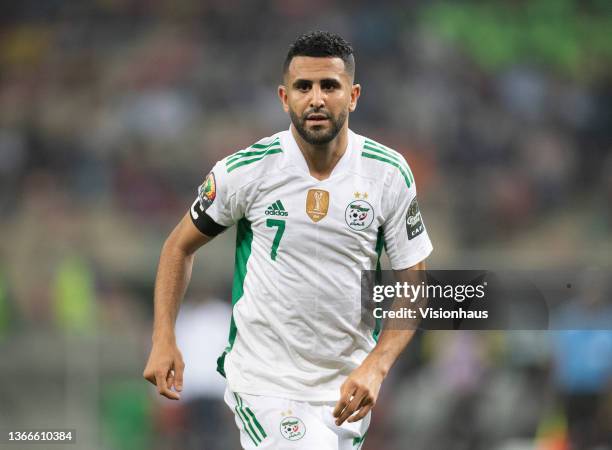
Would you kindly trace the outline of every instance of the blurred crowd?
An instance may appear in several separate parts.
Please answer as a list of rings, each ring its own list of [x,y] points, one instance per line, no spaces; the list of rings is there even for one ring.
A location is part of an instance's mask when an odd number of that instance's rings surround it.
[[[215,390],[203,387],[185,407],[156,402],[139,379],[148,347],[155,268],[163,239],[188,208],[203,177],[217,160],[289,125],[276,97],[284,57],[291,41],[311,28],[333,30],[351,42],[356,52],[356,78],[364,92],[350,122],[352,130],[376,139],[404,154],[414,171],[425,221],[436,250],[428,265],[441,268],[580,268],[592,265],[610,269],[612,247],[612,42],[607,37],[612,26],[612,9],[607,1],[537,0],[526,2],[387,2],[308,0],[269,0],[257,2],[234,0],[123,0],[45,1],[25,0],[4,5],[0,20],[0,276],[0,349],[22,354],[39,347],[26,338],[35,331],[51,342],[59,335],[84,336],[82,354],[109,352],[110,357],[100,357],[95,406],[105,448],[228,448],[236,434]],[[578,334],[516,333],[430,333],[420,334],[386,386],[364,449],[436,448],[521,450],[535,448],[560,449],[574,438],[574,449],[603,449],[612,439],[611,370],[609,365],[583,365],[585,354],[610,355],[610,332]],[[228,301],[232,274],[232,230],[205,249],[196,266],[189,299],[197,306],[221,314]],[[0,404],[0,419],[28,426],[29,401],[0,392],[11,413]],[[204,421],[218,434],[203,447],[199,440]],[[62,364],[49,377],[61,385],[68,383]],[[224,321],[209,324],[225,336]],[[61,355],[71,346],[48,346]],[[215,368],[211,355],[198,361]]]

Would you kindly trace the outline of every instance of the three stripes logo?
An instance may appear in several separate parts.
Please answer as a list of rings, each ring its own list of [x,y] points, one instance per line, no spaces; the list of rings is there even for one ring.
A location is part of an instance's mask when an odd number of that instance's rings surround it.
[[[406,161],[399,153],[372,140],[366,139],[363,146],[362,157],[373,159],[389,164],[397,168],[404,179],[408,188],[414,183],[414,177]]]
[[[272,204],[266,209],[265,214],[271,216],[280,216],[284,217],[288,216],[288,212],[285,209],[281,201],[282,200],[278,200]]]
[[[260,143],[253,144],[247,149],[236,152],[225,159],[226,168],[228,173],[240,167],[254,163],[274,154],[282,153],[282,148],[278,137],[266,144]]]
[[[249,406],[244,404],[242,397],[235,393],[233,393],[236,401],[236,404],[234,409],[236,413],[243,425],[243,429],[255,445],[258,446],[262,441],[266,439],[267,434],[262,426]]]

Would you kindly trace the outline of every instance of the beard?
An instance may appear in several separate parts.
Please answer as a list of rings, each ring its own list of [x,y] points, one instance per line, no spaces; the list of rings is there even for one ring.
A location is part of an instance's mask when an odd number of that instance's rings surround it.
[[[345,111],[341,112],[337,118],[328,113],[326,114],[331,126],[328,128],[318,125],[313,127],[307,128],[306,123],[306,117],[312,113],[322,114],[318,111],[308,110],[301,116],[299,116],[289,107],[289,114],[292,122],[301,137],[308,143],[312,145],[321,145],[329,143],[336,137],[346,121],[348,113]]]

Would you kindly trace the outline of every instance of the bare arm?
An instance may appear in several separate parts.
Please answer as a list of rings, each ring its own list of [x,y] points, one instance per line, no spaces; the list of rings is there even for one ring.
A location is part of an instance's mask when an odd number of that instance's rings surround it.
[[[376,346],[359,367],[354,370],[345,381],[341,387],[341,397],[334,410],[337,425],[341,425],[346,420],[353,422],[363,419],[375,405],[382,382],[399,356],[411,340],[415,332],[415,329],[385,329],[381,332]],[[407,269],[395,272],[397,281],[414,281],[414,277],[411,277],[408,271],[425,270],[427,265],[423,261]]]
[[[188,212],[171,233],[165,242],[162,249],[155,283],[154,302],[154,321],[151,352],[143,374],[144,378],[156,385],[160,394],[170,399],[178,400],[180,396],[178,392],[182,391],[184,363],[180,352],[176,344],[175,333],[175,323],[181,301],[190,281],[195,251],[208,242],[211,238],[200,233],[194,226]]]

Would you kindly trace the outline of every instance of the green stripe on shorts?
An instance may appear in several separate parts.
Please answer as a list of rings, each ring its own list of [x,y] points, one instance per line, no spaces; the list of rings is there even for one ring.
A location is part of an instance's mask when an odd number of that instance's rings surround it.
[[[267,437],[267,435],[252,411],[251,411],[249,407],[246,407],[246,410],[249,415],[250,415],[259,431],[260,431],[264,439],[265,438]]]
[[[248,417],[247,417],[242,410],[242,402],[239,396],[235,392],[234,394],[235,398],[238,404],[236,405],[235,410],[237,415],[243,423],[244,429],[246,433],[257,447],[260,441],[262,440],[258,437],[253,428]]]
[[[248,406],[244,406],[242,398],[236,393],[234,393],[238,406],[237,405],[238,410],[241,414],[240,416],[243,423],[245,422],[251,432],[258,442],[260,442],[268,436],[253,412]],[[253,427],[252,422],[255,426],[260,434],[257,433]]]

